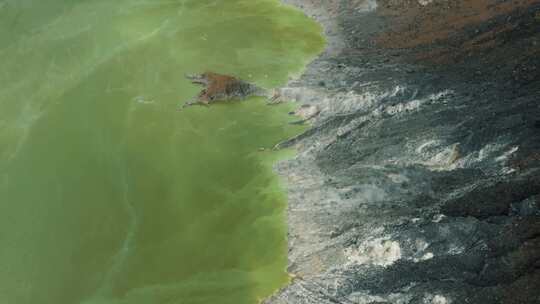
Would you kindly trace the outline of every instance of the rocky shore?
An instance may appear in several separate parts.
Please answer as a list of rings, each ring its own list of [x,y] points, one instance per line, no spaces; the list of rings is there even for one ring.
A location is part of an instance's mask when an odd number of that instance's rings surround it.
[[[289,271],[295,279],[264,303],[433,303],[540,303],[540,1],[454,0],[283,0],[301,9],[323,25],[329,43],[326,51],[310,65],[301,77],[280,90],[280,96],[301,103],[315,106],[321,111],[309,130],[277,147],[295,146],[299,150],[297,158],[277,164],[276,169],[287,180],[289,195]]]

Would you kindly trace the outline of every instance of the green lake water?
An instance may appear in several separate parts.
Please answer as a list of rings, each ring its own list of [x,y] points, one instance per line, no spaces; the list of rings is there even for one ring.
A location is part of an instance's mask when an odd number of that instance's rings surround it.
[[[46,0],[0,0],[0,304],[184,304],[198,303],[233,304],[256,303],[287,283],[286,198],[283,189],[271,168],[273,162],[284,154],[259,151],[301,131],[301,127],[288,125],[290,106],[265,106],[264,100],[255,98],[235,103],[175,110],[200,90],[184,79],[184,74],[211,71],[233,74],[266,87],[282,85],[292,73],[297,73],[324,47],[320,27],[301,13],[274,0]]]

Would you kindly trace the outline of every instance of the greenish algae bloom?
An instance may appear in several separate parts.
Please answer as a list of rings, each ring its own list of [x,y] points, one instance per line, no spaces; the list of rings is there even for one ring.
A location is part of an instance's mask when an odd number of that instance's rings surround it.
[[[296,73],[324,47],[320,27],[301,13],[274,0],[92,0],[8,0],[0,3],[0,220],[0,303],[21,304],[121,304],[202,303],[233,304],[256,303],[287,283],[285,196],[269,164],[280,155],[257,151],[261,147],[268,147],[300,131],[299,127],[288,126],[287,106],[269,107],[260,99],[208,107],[192,107],[180,112],[175,109],[199,90],[185,79],[183,74],[210,71],[231,74],[267,87],[284,84],[291,73]]]

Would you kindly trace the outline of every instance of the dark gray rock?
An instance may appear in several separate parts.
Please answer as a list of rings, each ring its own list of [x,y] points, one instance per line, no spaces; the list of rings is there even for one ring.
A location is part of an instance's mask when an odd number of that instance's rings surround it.
[[[537,126],[540,115],[540,51],[538,23],[534,17],[540,6],[533,2],[460,1],[349,0],[287,0],[321,22],[330,41],[327,50],[309,66],[301,77],[279,91],[282,97],[304,104],[316,105],[321,111],[311,129],[277,147],[295,146],[299,150],[297,158],[277,164],[276,169],[287,181],[289,194],[289,271],[294,277],[293,282],[264,303],[480,303],[540,303],[540,221],[538,199],[540,192],[540,133]]]
[[[511,204],[511,209],[510,214],[524,217],[529,216],[540,216],[540,195],[536,195],[528,198],[520,202],[515,203]]]

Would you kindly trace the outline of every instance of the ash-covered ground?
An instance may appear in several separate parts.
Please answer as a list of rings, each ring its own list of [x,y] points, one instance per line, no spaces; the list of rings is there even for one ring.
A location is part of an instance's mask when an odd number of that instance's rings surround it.
[[[281,95],[302,104],[316,105],[321,111],[307,132],[280,145],[297,147],[299,154],[295,159],[280,163],[276,168],[287,181],[289,190],[289,269],[295,280],[264,303],[430,303],[434,304],[465,303],[540,303],[540,1],[454,0],[286,0],[316,19],[324,26],[328,41],[328,49],[309,66],[305,74],[281,90]]]

